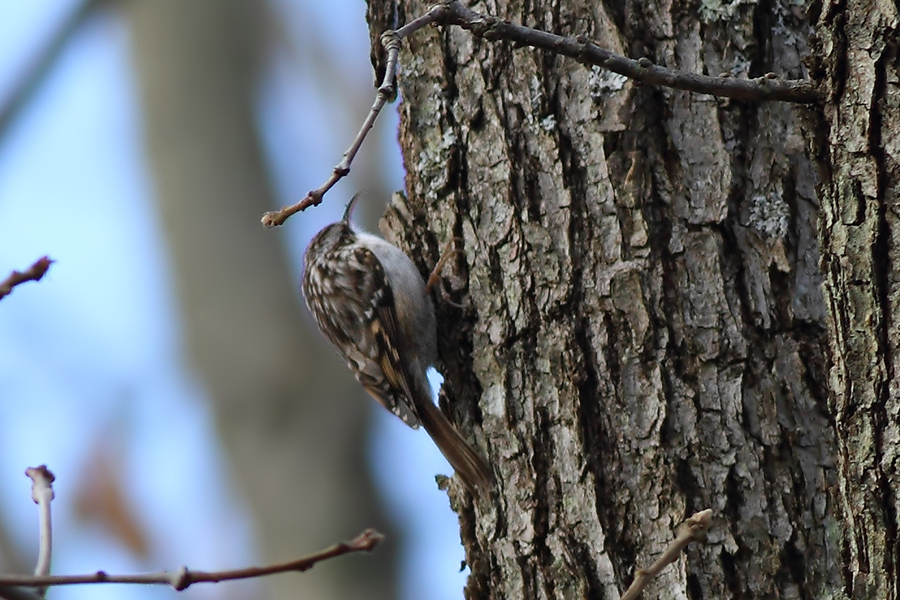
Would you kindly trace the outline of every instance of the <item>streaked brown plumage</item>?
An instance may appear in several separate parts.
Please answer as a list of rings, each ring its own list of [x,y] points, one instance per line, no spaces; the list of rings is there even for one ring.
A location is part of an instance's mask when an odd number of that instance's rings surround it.
[[[347,363],[365,389],[380,403],[414,429],[421,424],[470,490],[488,493],[493,481],[492,472],[485,462],[455,429],[431,399],[431,390],[426,373],[435,360],[437,352],[434,310],[423,281],[410,258],[398,248],[375,236],[352,230],[348,222],[355,198],[348,206],[343,219],[324,228],[314,237],[306,251],[302,288],[307,304],[321,331]]]

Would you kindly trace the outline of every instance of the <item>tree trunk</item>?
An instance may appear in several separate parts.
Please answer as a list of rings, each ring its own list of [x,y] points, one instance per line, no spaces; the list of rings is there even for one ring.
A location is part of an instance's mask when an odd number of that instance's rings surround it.
[[[379,511],[364,455],[367,429],[364,411],[358,410],[360,392],[337,357],[319,352],[318,333],[301,323],[298,291],[278,237],[259,226],[259,215],[274,205],[257,137],[253,104],[259,70],[261,6],[247,0],[152,0],[129,4],[145,120],[145,127],[159,205],[175,273],[189,355],[204,380],[236,481],[256,518],[261,549],[266,560],[288,560],[353,536],[370,525],[386,530],[385,518]],[[371,558],[330,561],[303,575],[265,578],[266,596],[274,600],[304,597],[320,599],[395,598],[393,554],[387,546]]]
[[[840,476],[835,494],[835,512],[841,523],[842,569],[847,595],[856,598],[898,598],[900,551],[898,524],[900,480],[900,351],[900,277],[897,272],[900,241],[897,210],[900,200],[900,17],[898,4],[862,0],[847,3],[823,2],[817,28],[816,73],[824,80],[826,97],[823,114],[810,124],[817,159],[822,172],[821,199],[822,212],[821,243],[831,368],[828,374],[830,393],[829,406],[837,436],[836,461]]]
[[[426,28],[405,42],[400,58],[401,133],[409,198],[396,197],[384,221],[388,233],[427,270],[450,237],[463,248],[444,284],[451,303],[438,301],[445,408],[490,461],[499,481],[492,501],[472,504],[457,482],[449,488],[472,570],[467,598],[618,598],[634,577],[666,548],[677,524],[696,511],[711,507],[715,518],[706,543],[693,545],[648,587],[646,598],[827,598],[850,593],[855,573],[884,568],[896,547],[896,527],[870,531],[895,517],[884,500],[897,481],[874,476],[877,464],[894,456],[867,443],[868,472],[852,475],[857,450],[848,450],[846,419],[865,419],[867,435],[897,418],[890,400],[892,346],[892,270],[883,262],[880,279],[862,272],[885,326],[872,339],[839,310],[848,310],[849,293],[823,295],[819,264],[817,171],[806,150],[799,107],[784,103],[752,104],[634,83],[550,53],[482,39],[458,28]],[[782,78],[803,78],[811,28],[806,14],[790,1],[689,5],[658,2],[509,1],[475,5],[473,9],[570,37],[584,34],[610,50],[685,71],[747,78],[773,72]],[[370,0],[370,24],[406,23],[427,10],[429,2]],[[828,372],[827,349],[850,351],[841,327],[871,341],[872,361]],[[846,384],[843,400],[836,402],[834,391],[861,375],[882,413],[841,417],[855,391]],[[853,572],[850,528],[859,525],[865,544],[880,543],[879,561]],[[843,223],[892,218],[874,191]],[[846,526],[857,494],[883,509]],[[856,281],[835,261],[827,280]],[[873,85],[883,93],[897,81],[896,72]],[[874,597],[897,597],[873,578]],[[893,242],[883,225],[880,236],[886,251]],[[875,386],[874,365],[881,365],[882,384]],[[896,52],[879,59],[896,67]]]

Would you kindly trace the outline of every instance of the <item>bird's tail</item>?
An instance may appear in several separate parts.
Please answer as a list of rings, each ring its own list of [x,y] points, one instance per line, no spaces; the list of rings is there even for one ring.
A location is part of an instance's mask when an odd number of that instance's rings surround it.
[[[451,424],[438,407],[428,400],[422,400],[416,408],[421,424],[470,491],[477,494],[488,494],[491,488],[494,480],[492,471],[488,465],[456,430]]]

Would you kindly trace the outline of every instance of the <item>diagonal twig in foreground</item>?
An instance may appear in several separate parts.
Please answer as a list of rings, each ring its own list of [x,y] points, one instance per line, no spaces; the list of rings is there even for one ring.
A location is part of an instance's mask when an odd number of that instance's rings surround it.
[[[437,21],[445,15],[444,5],[438,5],[423,15],[398,30],[385,32],[382,38],[382,43],[387,51],[388,57],[384,77],[377,91],[375,102],[350,147],[344,154],[341,162],[333,168],[331,176],[322,186],[310,192],[299,202],[276,211],[268,212],[263,215],[261,222],[266,227],[280,226],[291,216],[308,208],[320,204],[325,193],[350,172],[352,162],[386,102],[393,94],[401,40],[422,28]]]
[[[0,586],[43,586],[106,583],[169,585],[179,592],[196,583],[214,583],[232,580],[254,578],[278,573],[306,571],[319,562],[351,553],[371,551],[383,539],[383,535],[372,529],[367,529],[352,540],[336,544],[323,550],[297,560],[261,567],[254,567],[214,572],[192,571],[185,567],[173,572],[162,572],[132,575],[111,575],[101,571],[86,575],[57,576],[41,577],[18,575],[0,576]]]
[[[669,564],[675,561],[683,550],[693,541],[699,541],[703,540],[712,520],[712,509],[706,509],[696,513],[679,525],[675,538],[663,554],[647,569],[638,569],[635,574],[634,580],[625,593],[621,596],[620,600],[636,600],[651,580],[655,577]]]

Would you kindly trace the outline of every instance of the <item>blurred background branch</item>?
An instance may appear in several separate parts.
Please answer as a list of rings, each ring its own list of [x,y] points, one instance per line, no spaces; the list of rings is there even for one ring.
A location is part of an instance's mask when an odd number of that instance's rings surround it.
[[[380,414],[372,434],[371,406],[341,362],[322,347],[298,301],[299,258],[309,235],[335,216],[323,207],[278,234],[259,228],[259,214],[295,198],[334,163],[371,103],[371,68],[367,61],[365,6],[344,2],[323,9],[314,2],[174,1],[50,0],[4,6],[0,25],[0,268],[19,266],[46,252],[61,262],[38,295],[15,294],[4,301],[0,317],[0,555],[4,572],[26,572],[37,549],[23,503],[11,484],[25,465],[50,461],[69,476],[56,485],[55,526],[67,532],[53,549],[56,572],[143,571],[175,561],[217,566],[285,560],[305,545],[322,545],[372,524],[392,540],[373,558],[319,567],[300,582],[285,578],[216,590],[216,597],[455,598],[462,585],[457,523],[432,475],[450,471],[426,441]],[[351,176],[334,191],[347,197],[360,188],[380,197],[403,185],[394,108],[381,117]],[[92,590],[91,598],[132,596],[121,590]],[[54,598],[77,597],[75,589],[55,589]],[[376,205],[362,220],[374,221]]]
[[[11,91],[0,105],[0,141],[4,138],[7,130],[28,103],[84,22],[98,10],[112,3],[112,0],[80,0],[63,21],[31,63],[22,73]]]
[[[366,417],[340,364],[320,351],[309,327],[303,324],[293,278],[280,238],[258,227],[258,216],[275,202],[255,124],[254,96],[262,62],[264,5],[246,0],[161,1],[131,3],[129,8],[147,147],[168,247],[172,260],[189,356],[208,388],[216,422],[238,484],[254,513],[268,561],[287,555],[300,539],[320,545],[350,529],[385,521],[379,514],[365,460]],[[306,595],[320,599],[393,598],[395,593],[379,574],[392,571],[389,552],[365,564],[334,563],[300,583],[277,579],[267,582],[278,599]]]

